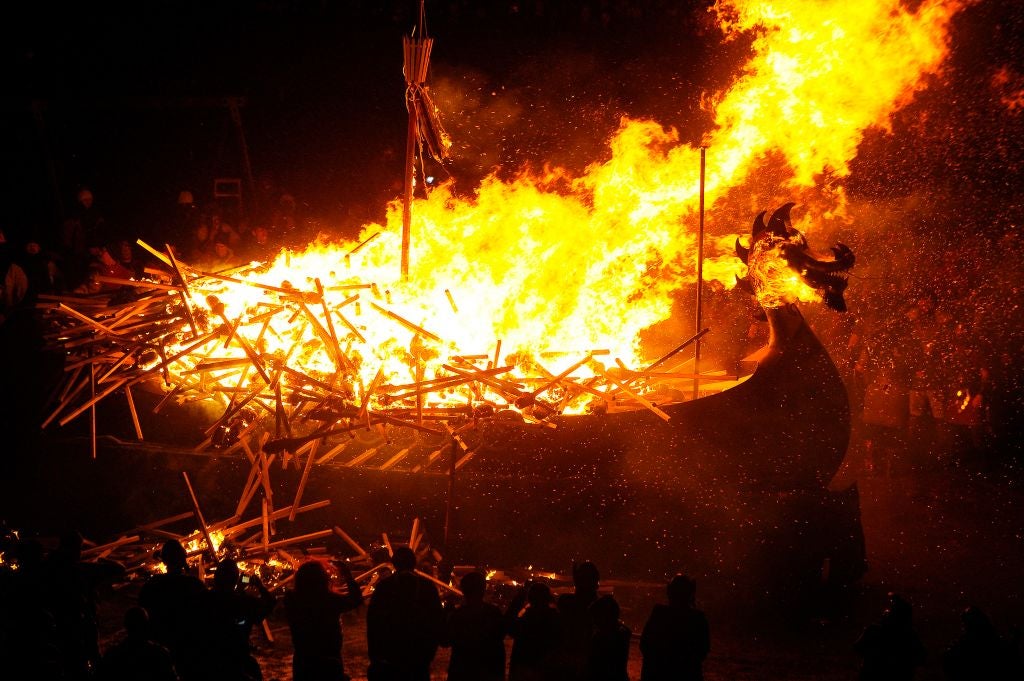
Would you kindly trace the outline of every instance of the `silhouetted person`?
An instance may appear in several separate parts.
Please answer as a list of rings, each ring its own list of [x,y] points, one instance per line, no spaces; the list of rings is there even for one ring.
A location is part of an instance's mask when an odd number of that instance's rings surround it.
[[[340,561],[334,562],[348,590],[344,594],[334,591],[330,585],[330,577],[321,561],[312,560],[302,564],[295,574],[295,588],[287,593],[284,600],[294,651],[292,668],[294,681],[338,681],[349,678],[344,671],[342,652],[343,639],[340,615],[363,604],[362,593],[347,564]]]
[[[134,606],[126,612],[124,617],[125,639],[106,652],[101,660],[96,681],[177,681],[178,678],[169,651],[163,646],[151,640],[149,636],[149,618],[144,608]]]
[[[379,582],[369,603],[367,614],[367,636],[369,663],[367,674],[368,681],[428,681],[430,674],[430,667],[439,644],[443,613],[437,588],[430,581],[415,573],[416,559],[414,552],[409,547],[400,547],[394,550],[392,561],[395,572]]]
[[[213,587],[205,596],[203,615],[206,619],[206,652],[203,664],[205,673],[213,673],[212,679],[235,681],[250,681],[262,679],[262,671],[251,651],[250,638],[253,626],[265,619],[273,609],[275,602],[273,595],[265,588],[257,575],[247,576],[248,583],[242,581],[237,565],[230,557],[219,561],[213,580]]]
[[[557,602],[562,632],[556,662],[560,677],[568,681],[582,677],[586,664],[592,627],[590,607],[597,599],[599,583],[599,572],[594,563],[588,561],[573,566],[574,593],[561,595]]]
[[[640,648],[643,658],[640,681],[703,681],[702,665],[710,650],[709,626],[705,614],[696,607],[696,582],[683,575],[676,575],[667,586],[668,604],[655,604],[641,635]]]
[[[150,631],[154,640],[169,650],[179,674],[185,679],[194,677],[193,670],[197,667],[200,643],[198,636],[200,609],[205,588],[202,582],[196,577],[187,573],[186,551],[177,540],[171,539],[164,543],[158,555],[166,568],[166,574],[153,574],[139,592],[139,605],[145,609],[149,616]]]
[[[65,679],[62,656],[58,643],[56,624],[49,608],[43,569],[44,553],[40,543],[32,539],[21,539],[12,546],[4,547],[8,563],[13,558],[18,570],[0,569],[0,662],[2,673],[13,681],[44,681]]]
[[[559,647],[561,632],[559,612],[552,606],[552,595],[549,587],[543,583],[532,583],[525,594],[525,600],[521,595],[510,604],[507,615],[510,620],[509,633],[514,639],[510,657],[509,672],[509,681],[555,681],[561,678],[554,666],[554,657]]]
[[[589,645],[584,677],[588,681],[628,681],[628,673],[627,669],[630,643],[632,633],[620,619],[620,606],[611,594],[599,597],[590,607],[593,629]]]
[[[924,664],[926,660],[926,652],[913,626],[911,605],[897,594],[889,594],[889,604],[879,622],[868,626],[854,645],[854,650],[864,658],[859,678],[863,681],[900,681],[913,679],[916,667]]]
[[[460,589],[463,594],[463,603],[448,615],[442,644],[452,648],[448,670],[448,681],[500,681],[504,678],[505,666],[505,623],[503,615],[498,607],[484,601],[486,590],[486,579],[483,574],[474,571],[467,574],[460,580]]]
[[[60,537],[58,547],[47,557],[45,568],[50,610],[54,617],[65,673],[69,678],[78,679],[89,678],[100,659],[96,613],[96,587],[124,575],[124,567],[114,561],[102,560],[95,562],[81,561],[83,538],[76,532],[67,532]]]
[[[1018,680],[1024,677],[1024,671],[1015,645],[999,636],[986,614],[976,607],[969,607],[961,614],[962,634],[945,653],[942,660],[945,677],[950,681],[971,681],[983,679],[990,681]]]

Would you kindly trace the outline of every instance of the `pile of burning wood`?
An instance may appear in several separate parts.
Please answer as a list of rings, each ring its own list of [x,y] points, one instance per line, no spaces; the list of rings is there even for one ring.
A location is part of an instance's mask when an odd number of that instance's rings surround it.
[[[225,454],[243,452],[252,466],[254,480],[263,479],[274,458],[304,466],[299,496],[311,466],[331,461],[354,443],[358,431],[375,431],[386,440],[394,428],[435,435],[444,443],[423,464],[429,465],[449,446],[463,463],[473,453],[460,434],[498,411],[539,427],[557,428],[554,418],[564,413],[646,409],[665,421],[670,417],[657,405],[687,399],[682,387],[729,377],[680,372],[679,352],[706,333],[706,329],[644,369],[632,370],[617,358],[607,366],[597,360],[609,350],[585,350],[561,371],[548,370],[543,364],[571,353],[512,354],[502,357],[500,339],[487,354],[464,354],[440,336],[394,311],[388,292],[371,282],[332,279],[327,287],[311,276],[305,290],[285,281],[273,286],[261,280],[262,269],[255,264],[223,272],[201,272],[179,261],[169,246],[164,253],[139,241],[164,267],[146,269],[146,279],[134,280],[97,276],[100,293],[39,297],[49,328],[46,339],[51,349],[65,354],[64,379],[55,391],[43,427],[89,415],[95,456],[96,404],[113,395],[123,393],[138,440],[144,436],[132,389],[144,388],[164,394],[152,411],[159,412],[167,403],[206,400],[223,408],[196,450],[216,449]],[[411,381],[384,379],[403,375],[378,359],[382,325],[394,340],[390,351]],[[447,302],[457,311],[455,297],[446,289]],[[354,466],[366,452],[358,452],[348,463]]]

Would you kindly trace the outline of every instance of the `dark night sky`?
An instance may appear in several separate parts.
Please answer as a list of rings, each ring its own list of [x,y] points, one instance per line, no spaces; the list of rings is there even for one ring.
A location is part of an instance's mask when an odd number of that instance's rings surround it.
[[[146,235],[185,187],[203,202],[216,176],[241,174],[238,141],[225,108],[185,105],[197,98],[246,97],[242,115],[256,177],[269,176],[307,205],[307,212],[350,235],[364,219],[380,219],[384,202],[398,193],[405,122],[400,40],[415,22],[413,1],[150,2],[133,6],[36,2],[5,23],[1,65],[4,84],[0,143],[4,158],[5,221],[17,228],[45,229],[60,217],[55,195],[67,205],[80,185],[91,186],[108,215]],[[531,1],[483,3],[454,0],[427,2],[428,28],[436,39],[431,80],[456,147],[450,170],[458,190],[469,192],[485,172],[551,161],[577,170],[603,153],[603,142],[623,113],[679,127],[685,142],[698,139],[710,120],[699,108],[699,94],[723,88],[746,53],[742,41],[723,44],[703,2],[634,1],[616,3],[605,27],[586,1],[547,3],[541,17]],[[961,185],[974,200],[1010,191],[1020,176],[1021,111],[1001,107],[997,97],[1023,87],[1019,42],[1024,14],[1018,3],[988,1],[966,10],[957,21],[950,85],[928,91],[895,122],[895,135],[870,134],[849,184],[854,195],[897,195],[925,177],[936,186]],[[1009,83],[992,85],[1000,72]]]
[[[401,178],[405,125],[400,37],[415,24],[413,1],[325,3],[308,2],[214,3],[155,2],[127,10],[41,3],[25,11],[4,42],[3,154],[18,161],[5,169],[10,222],[21,225],[55,220],[54,183],[67,204],[79,186],[90,185],[110,215],[122,220],[151,221],[187,186],[202,200],[214,176],[240,174],[237,138],[226,109],[186,105],[197,98],[246,97],[242,115],[256,177],[269,175],[331,223],[379,217]],[[712,25],[696,3],[638,2],[613,14],[606,28],[580,10],[585,3],[562,3],[539,18],[530,4],[488,3],[427,3],[428,29],[436,41],[431,75],[441,107],[455,105],[444,119],[457,144],[451,171],[463,190],[498,165],[508,167],[550,161],[580,167],[593,159],[623,113],[658,116],[670,124],[685,124],[698,115],[696,88],[723,85],[729,74],[720,54],[708,58],[713,41],[701,38]],[[42,107],[42,122],[31,113],[33,100]],[[504,114],[513,106],[521,111],[513,122]]]

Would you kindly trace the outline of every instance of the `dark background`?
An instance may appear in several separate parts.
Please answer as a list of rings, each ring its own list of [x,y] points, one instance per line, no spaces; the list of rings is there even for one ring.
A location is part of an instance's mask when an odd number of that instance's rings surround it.
[[[199,204],[209,202],[213,178],[244,176],[238,133],[223,98],[242,97],[241,118],[256,182],[295,194],[304,213],[333,231],[352,236],[363,221],[382,219],[384,203],[401,193],[405,129],[400,38],[417,24],[415,0],[266,2],[22,3],[6,8],[0,44],[0,144],[4,208],[0,216],[8,230],[49,231],[72,207],[79,187],[93,189],[99,209],[124,230],[146,235],[157,229],[183,189],[191,190]],[[605,154],[604,141],[623,115],[646,117],[680,129],[683,142],[700,140],[711,120],[699,107],[700,96],[726,87],[745,57],[750,43],[722,40],[706,2],[572,0],[567,2],[438,0],[426,2],[428,34],[436,39],[430,81],[455,144],[451,164],[427,172],[455,179],[457,192],[470,193],[483,175],[500,167],[504,173],[549,162],[577,170]],[[1024,11],[1018,2],[978,2],[957,15],[946,73],[895,118],[892,132],[868,132],[848,185],[854,198],[889,200],[927,191],[992,210],[1019,205],[1024,78],[1019,47]]]
[[[58,221],[70,210],[79,187],[90,187],[107,218],[145,234],[172,208],[180,190],[189,189],[200,204],[209,200],[213,177],[243,176],[239,137],[223,98],[242,97],[241,118],[257,183],[270,182],[296,196],[308,214],[351,231],[360,220],[382,217],[384,202],[400,194],[405,137],[401,37],[416,24],[416,3],[406,2],[151,2],[135,5],[43,2],[17,8],[5,23],[2,52],[3,90],[0,108],[6,225],[40,230]],[[621,114],[664,115],[667,124],[687,123],[696,113],[698,87],[721,85],[729,71],[719,59],[712,68],[706,53],[712,42],[702,37],[711,24],[700,3],[621,3],[602,14],[597,3],[513,3],[427,2],[428,31],[436,39],[431,77],[456,149],[449,171],[464,191],[495,167],[550,161],[581,166],[592,160]]]

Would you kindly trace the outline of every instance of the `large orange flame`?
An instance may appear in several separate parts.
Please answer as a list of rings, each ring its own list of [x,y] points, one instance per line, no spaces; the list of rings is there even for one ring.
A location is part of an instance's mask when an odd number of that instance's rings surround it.
[[[319,278],[343,349],[357,366],[363,389],[382,371],[385,382],[404,383],[428,377],[453,353],[493,357],[501,340],[500,365],[513,353],[566,352],[562,366],[569,366],[594,348],[633,364],[641,361],[640,332],[670,317],[674,291],[695,280],[699,148],[680,143],[677,133],[649,120],[624,119],[608,145],[609,156],[576,178],[560,168],[507,181],[490,176],[470,197],[456,196],[450,186],[440,187],[413,204],[413,245],[409,280],[400,280],[401,205],[390,204],[385,225],[366,224],[358,242],[320,242],[299,253],[282,253],[268,270],[246,276],[277,287],[285,281],[310,292]],[[844,177],[866,129],[881,125],[937,72],[947,52],[949,23],[964,1],[922,0],[913,11],[895,0],[808,0],[764,1],[720,0],[713,10],[727,36],[754,32],[752,55],[731,87],[707,99],[714,108],[715,127],[705,138],[709,148],[706,193],[710,211],[732,190],[745,186],[768,162],[784,164],[787,176],[782,183],[788,193],[821,188],[823,176]],[[294,316],[290,327],[273,321],[262,340],[277,342],[310,372],[331,372],[334,360],[320,343],[329,324],[321,306],[309,306],[321,329],[307,316]],[[730,251],[735,236],[713,227],[703,274],[730,287],[743,267]],[[216,291],[230,319],[259,314],[260,290],[235,284],[219,284]],[[832,189],[820,214],[842,212],[842,193]],[[807,216],[801,230],[814,231]]]

